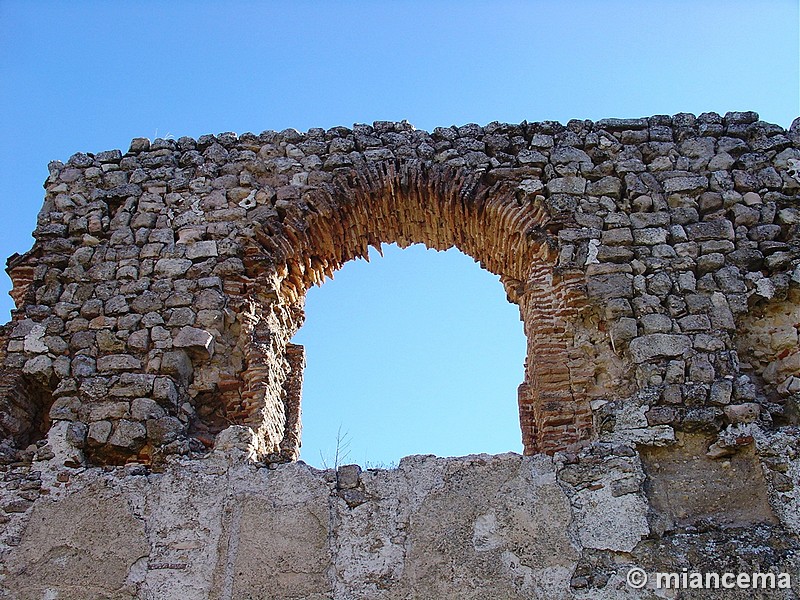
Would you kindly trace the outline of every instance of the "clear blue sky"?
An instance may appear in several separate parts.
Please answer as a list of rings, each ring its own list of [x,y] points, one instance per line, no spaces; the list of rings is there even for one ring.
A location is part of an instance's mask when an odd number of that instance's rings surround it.
[[[648,116],[684,112],[757,110],[764,119],[787,127],[799,113],[798,2],[793,0],[482,2],[458,1],[430,2],[39,2],[0,0],[0,256],[28,250],[49,162],[81,151],[126,150],[132,137],[198,136],[205,133],[300,129],[405,118],[421,129],[476,122]],[[413,248],[370,263],[348,263],[335,279],[309,294],[307,324],[300,336],[308,351],[303,459],[315,463],[332,452],[339,423],[350,436],[350,461],[389,463],[408,453],[427,452],[448,455],[482,451],[520,450],[514,391],[521,379],[524,342],[515,307],[506,304],[501,284],[462,255]],[[12,302],[2,293],[0,314],[7,315]],[[444,304],[455,293],[462,306]],[[4,293],[11,285],[3,274],[0,284]]]

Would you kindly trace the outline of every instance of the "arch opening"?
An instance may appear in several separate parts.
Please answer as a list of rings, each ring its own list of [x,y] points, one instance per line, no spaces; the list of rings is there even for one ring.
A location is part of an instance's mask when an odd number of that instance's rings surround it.
[[[305,360],[303,348],[290,342],[303,323],[305,291],[323,281],[351,259],[368,257],[369,248],[394,243],[403,248],[417,243],[439,251],[454,247],[500,278],[509,300],[519,305],[529,343],[524,379],[517,392],[524,453],[551,452],[587,438],[591,429],[591,412],[583,395],[585,373],[573,372],[568,351],[572,342],[568,323],[584,296],[581,274],[557,272],[557,257],[549,213],[539,199],[520,194],[520,187],[511,181],[485,178],[483,172],[400,161],[367,164],[363,169],[338,172],[332,183],[297,192],[297,198],[276,202],[274,215],[255,224],[244,262],[249,278],[232,295],[243,316],[238,332],[243,364],[240,386],[229,396],[226,413],[232,422],[251,426],[260,441],[259,452],[270,460],[296,460],[299,455],[301,378]]]
[[[381,258],[375,250],[370,253],[370,261],[349,261],[336,275],[335,279],[309,291],[306,304],[307,320],[292,341],[306,347],[307,361],[303,384],[303,442],[300,459],[320,467],[335,465],[337,446],[347,443],[347,460],[365,466],[390,465],[409,454],[456,455],[521,451],[517,411],[512,400],[522,379],[526,346],[517,306],[509,303],[496,277],[477,267],[472,259],[455,249],[439,253],[417,244],[403,250],[395,245],[383,245]]]

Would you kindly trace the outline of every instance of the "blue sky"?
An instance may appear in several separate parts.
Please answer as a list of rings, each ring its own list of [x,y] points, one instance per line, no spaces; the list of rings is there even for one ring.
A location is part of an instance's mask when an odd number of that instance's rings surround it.
[[[50,159],[66,160],[73,152],[127,148],[131,138],[320,127],[405,118],[419,128],[497,121],[593,119],[711,111],[756,110],[763,119],[787,127],[799,113],[798,3],[793,0],[482,2],[169,2],[37,2],[0,0],[0,256],[28,250]],[[307,325],[299,335],[308,350],[303,459],[319,465],[319,454],[331,455],[339,425],[350,437],[350,461],[390,464],[409,452],[456,454],[520,449],[514,390],[521,379],[524,341],[515,307],[507,304],[500,284],[466,257],[414,248],[371,263],[348,263],[333,281],[309,293]],[[463,313],[441,303],[455,295],[464,302]],[[12,301],[2,293],[0,313],[7,316]],[[3,274],[0,286],[5,293],[11,285]]]

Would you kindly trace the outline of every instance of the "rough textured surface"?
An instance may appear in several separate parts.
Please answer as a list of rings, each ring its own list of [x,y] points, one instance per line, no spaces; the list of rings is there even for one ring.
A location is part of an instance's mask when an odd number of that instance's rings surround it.
[[[143,561],[149,553],[149,545],[145,532],[144,522],[133,514],[126,497],[96,481],[91,483],[85,488],[54,503],[47,500],[40,501],[31,513],[30,522],[18,547],[6,566],[9,575],[4,584],[17,592],[17,597],[35,599],[50,597],[67,598],[128,598],[135,594],[139,576],[143,574]]]
[[[510,301],[518,304],[528,339],[528,359],[518,398],[522,436],[526,454],[569,449],[597,438],[595,405],[624,399],[647,407],[648,437],[664,437],[658,428],[719,430],[732,421],[720,407],[757,401],[762,423],[795,423],[800,386],[795,309],[800,273],[798,254],[800,121],[787,131],[745,113],[660,116],[638,119],[474,125],[419,131],[406,122],[293,131],[133,141],[129,150],[74,155],[66,164],[52,162],[32,251],[8,260],[17,309],[0,336],[4,368],[0,432],[19,449],[43,438],[52,421],[68,421],[74,460],[98,464],[159,461],[165,454],[203,452],[229,423],[248,425],[257,433],[259,457],[274,461],[298,458],[302,351],[288,342],[303,322],[303,294],[343,264],[383,242],[458,248],[501,277]],[[141,398],[159,405],[142,411]]]
[[[17,308],[0,332],[0,428],[2,589],[11,598],[414,598],[422,592],[436,598],[603,598],[664,596],[625,587],[626,571],[637,565],[651,571],[797,571],[800,512],[798,443],[800,414],[800,118],[788,130],[759,120],[754,112],[583,121],[474,125],[419,131],[406,122],[323,129],[133,141],[129,150],[77,155],[51,165],[32,250],[7,262]],[[298,462],[304,349],[289,342],[302,323],[304,294],[343,264],[384,243],[460,249],[498,276],[523,320],[529,351],[517,398],[525,457],[408,458],[396,470],[317,472]]]
[[[702,567],[710,571],[732,568],[732,555],[741,557],[740,570],[797,570],[798,544],[790,522],[773,517],[764,497],[765,515],[752,510],[736,522],[709,519],[706,504],[687,502],[678,520],[665,521],[658,489],[668,485],[675,471],[663,475],[648,468],[648,485],[637,453],[599,445],[572,457],[480,455],[459,458],[407,457],[394,470],[361,470],[354,465],[321,472],[298,462],[269,467],[249,460],[249,451],[231,443],[200,460],[172,459],[162,472],[148,472],[140,466],[80,469],[61,468],[54,459],[6,469],[1,499],[5,508],[35,481],[37,493],[28,512],[6,512],[0,542],[0,598],[280,599],[533,598],[657,597],[651,592],[625,588],[624,572],[637,565],[652,571]],[[693,464],[693,473],[708,468]]]
[[[700,519],[729,527],[745,527],[758,523],[772,523],[776,521],[768,501],[761,467],[750,446],[725,460],[716,460],[705,455],[710,444],[707,436],[695,434],[680,435],[677,445],[669,448],[649,448],[642,451],[643,464],[649,476],[649,495],[652,499],[652,508],[658,515],[661,529],[673,529],[677,526],[687,526]]]

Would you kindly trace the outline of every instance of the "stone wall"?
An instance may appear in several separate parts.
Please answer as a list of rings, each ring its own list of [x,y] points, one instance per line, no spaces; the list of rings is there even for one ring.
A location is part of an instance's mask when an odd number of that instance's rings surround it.
[[[7,262],[17,308],[0,333],[0,467],[2,471],[2,581],[8,597],[183,597],[376,598],[425,597],[649,597],[624,587],[625,569],[797,570],[800,332],[800,119],[787,131],[746,112],[585,121],[474,125],[418,131],[405,122],[334,128],[132,142],[129,152],[76,153],[66,164],[52,162],[32,250]],[[353,257],[390,242],[460,249],[498,276],[523,320],[529,351],[517,399],[525,457],[412,458],[390,472],[318,472],[298,463],[304,349],[289,342],[303,321],[304,293]]]
[[[136,466],[81,469],[60,468],[53,459],[7,469],[0,499],[6,509],[0,548],[0,597],[19,599],[258,599],[355,600],[417,598],[456,599],[574,599],[663,598],[666,590],[634,589],[626,583],[627,573],[635,567],[654,572],[788,572],[794,588],[757,591],[764,598],[797,598],[798,587],[797,498],[780,497],[767,485],[752,451],[738,454],[726,466],[705,456],[706,437],[686,433],[676,452],[658,448],[641,454],[618,447],[597,445],[572,456],[478,455],[460,458],[408,457],[395,470],[362,470],[354,464],[320,472],[300,462],[267,466],[252,462],[256,439],[242,426],[219,435],[217,448],[201,460],[178,458],[158,472]],[[799,460],[786,458],[781,437],[759,436],[759,450],[782,455],[796,475]],[[720,598],[720,590],[691,591],[690,598]],[[754,598],[750,590],[732,590],[724,598]]]
[[[303,294],[347,261],[384,242],[460,248],[502,279],[510,301],[518,303],[530,346],[518,400],[525,453],[552,452],[582,445],[602,435],[611,404],[632,403],[645,414],[634,436],[670,439],[674,429],[717,432],[750,410],[763,422],[789,423],[800,384],[795,357],[782,356],[798,339],[790,309],[775,342],[752,356],[733,339],[737,327],[756,333],[800,282],[798,255],[800,122],[788,131],[761,121],[755,113],[705,114],[639,119],[475,125],[419,131],[404,122],[319,129],[132,142],[130,150],[73,155],[66,164],[53,162],[31,252],[8,260],[18,310],[1,334],[4,366],[0,431],[20,449],[40,439],[52,424],[60,424],[73,450],[67,462],[99,464],[154,461],[167,454],[205,452],[228,423],[247,425],[258,433],[260,458],[290,461],[298,456],[301,361],[289,341],[303,321]]]

